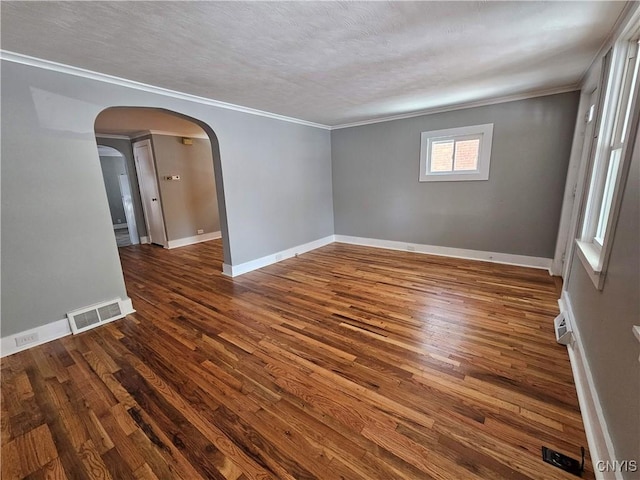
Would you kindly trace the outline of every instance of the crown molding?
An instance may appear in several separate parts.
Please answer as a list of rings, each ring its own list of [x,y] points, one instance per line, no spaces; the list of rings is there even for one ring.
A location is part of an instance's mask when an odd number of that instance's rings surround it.
[[[147,84],[64,64],[5,50],[0,50],[0,59],[11,62],[44,69],[129,88],[215,107],[278,120],[322,129],[330,130],[330,126],[242,106],[177,91]]]
[[[207,134],[205,133],[193,135],[191,134],[188,135],[183,133],[170,131],[150,130],[144,130],[142,131],[138,131],[130,135],[97,133],[95,134],[96,138],[110,139],[114,139],[133,140],[144,136],[153,135],[162,135],[178,137],[193,138],[210,140]]]
[[[491,105],[557,94],[580,90],[579,84],[570,84],[565,86],[548,89],[534,91],[526,93],[512,95],[450,105],[421,110],[408,113],[389,116],[349,123],[333,126],[329,130],[335,130],[379,123],[428,115]]]
[[[130,137],[125,135],[109,134],[98,133],[96,132],[95,134],[96,138],[113,139],[130,140]]]
[[[631,0],[623,8],[611,30],[590,63],[582,74],[579,84],[581,87],[585,85],[589,72],[597,60],[604,56],[607,49],[614,45],[619,37],[629,33],[634,28],[634,24],[640,21],[640,4]]]
[[[135,140],[140,138],[143,137],[152,135],[152,132],[149,130],[145,130],[147,131],[139,131],[134,133],[129,136],[130,140]]]
[[[168,89],[76,67],[0,49],[0,59],[11,62],[71,75],[120,86],[197,103],[283,121],[328,130],[335,130],[415,117],[470,108],[509,102],[579,90],[581,85],[578,83],[550,89],[540,90],[522,94],[518,94],[432,108],[417,111],[331,126],[308,121],[211,99]],[[101,134],[102,138],[110,138],[105,134]],[[156,134],[172,134],[162,132]]]
[[[134,139],[144,136],[149,135],[161,135],[178,137],[193,138],[210,140],[208,135],[206,133],[198,134],[194,135],[190,134],[189,135],[182,133],[170,131],[150,130],[143,131],[137,132],[129,138]]]

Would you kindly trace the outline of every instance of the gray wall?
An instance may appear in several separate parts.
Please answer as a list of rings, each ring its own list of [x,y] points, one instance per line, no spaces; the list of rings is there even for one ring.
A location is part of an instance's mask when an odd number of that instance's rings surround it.
[[[146,236],[147,234],[144,219],[140,195],[138,185],[137,174],[132,152],[131,141],[127,139],[111,138],[106,138],[96,134],[96,143],[99,145],[109,146],[119,151],[124,157],[126,161],[126,172],[128,175],[131,188],[134,213],[136,220],[137,231],[139,236]]]
[[[94,122],[100,111],[112,106],[140,106],[166,109],[202,121],[204,130],[214,135],[216,189],[221,210],[221,227],[226,261],[235,265],[333,234],[333,215],[329,131],[248,114],[19,64],[3,60],[1,70],[2,186],[1,193],[2,227],[1,231],[2,337],[62,319],[68,311],[108,299],[127,296],[119,261],[96,145]]]
[[[429,115],[332,131],[332,151],[335,233],[339,234],[422,244],[553,258],[565,181],[579,98],[578,92],[562,94]],[[437,182],[418,182],[421,131],[494,123],[490,176],[489,181]]]
[[[163,211],[168,240],[174,240],[197,235],[197,230],[201,229],[208,233],[220,231],[220,224],[214,177],[214,171],[211,145],[208,139],[192,138],[192,145],[184,145],[180,137],[153,134],[152,140]],[[180,175],[180,181],[168,181],[165,176]]]
[[[126,166],[124,157],[120,156],[101,156],[100,159],[101,168],[107,196],[112,221],[113,225],[126,224],[126,220],[119,183],[119,176],[126,173]]]
[[[590,367],[618,460],[635,460],[640,463],[640,381],[638,357],[640,350],[640,345],[632,333],[632,326],[640,324],[640,148],[640,129],[637,134],[634,153],[624,193],[618,222],[615,230],[612,250],[603,290],[598,292],[588,276],[577,254],[573,255],[571,271],[566,286],[582,341],[582,345]],[[638,478],[636,474],[628,473],[626,478]]]

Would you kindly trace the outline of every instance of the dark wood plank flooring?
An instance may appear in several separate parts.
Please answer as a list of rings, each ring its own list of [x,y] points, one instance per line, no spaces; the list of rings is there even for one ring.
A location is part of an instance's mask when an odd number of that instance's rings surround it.
[[[172,250],[145,245],[120,248],[127,289],[138,312],[111,324],[2,359],[2,479],[301,479],[550,479],[575,478],[541,461],[543,444],[575,457],[586,442],[566,349],[555,343],[552,322],[557,312],[557,284],[545,271],[346,245],[337,243],[234,279],[222,276],[220,240]],[[584,478],[593,478],[591,462]]]

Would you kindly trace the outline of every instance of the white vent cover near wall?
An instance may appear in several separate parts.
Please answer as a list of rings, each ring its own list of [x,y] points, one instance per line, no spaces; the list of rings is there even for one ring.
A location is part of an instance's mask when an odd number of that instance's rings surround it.
[[[126,315],[123,311],[121,300],[115,299],[115,300],[94,305],[73,311],[67,314],[72,332],[76,334],[95,327],[123,317]]]
[[[554,324],[557,342],[562,345],[567,345],[571,342],[572,338],[572,330],[567,318],[565,318],[564,314],[560,313],[554,320]]]

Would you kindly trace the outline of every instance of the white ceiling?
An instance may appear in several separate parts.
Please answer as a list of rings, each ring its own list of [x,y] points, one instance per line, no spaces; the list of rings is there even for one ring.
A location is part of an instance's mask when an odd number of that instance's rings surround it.
[[[24,2],[2,1],[1,38],[2,49],[187,93],[327,125],[336,125],[393,115],[577,85],[624,8],[625,2],[314,2]]]

